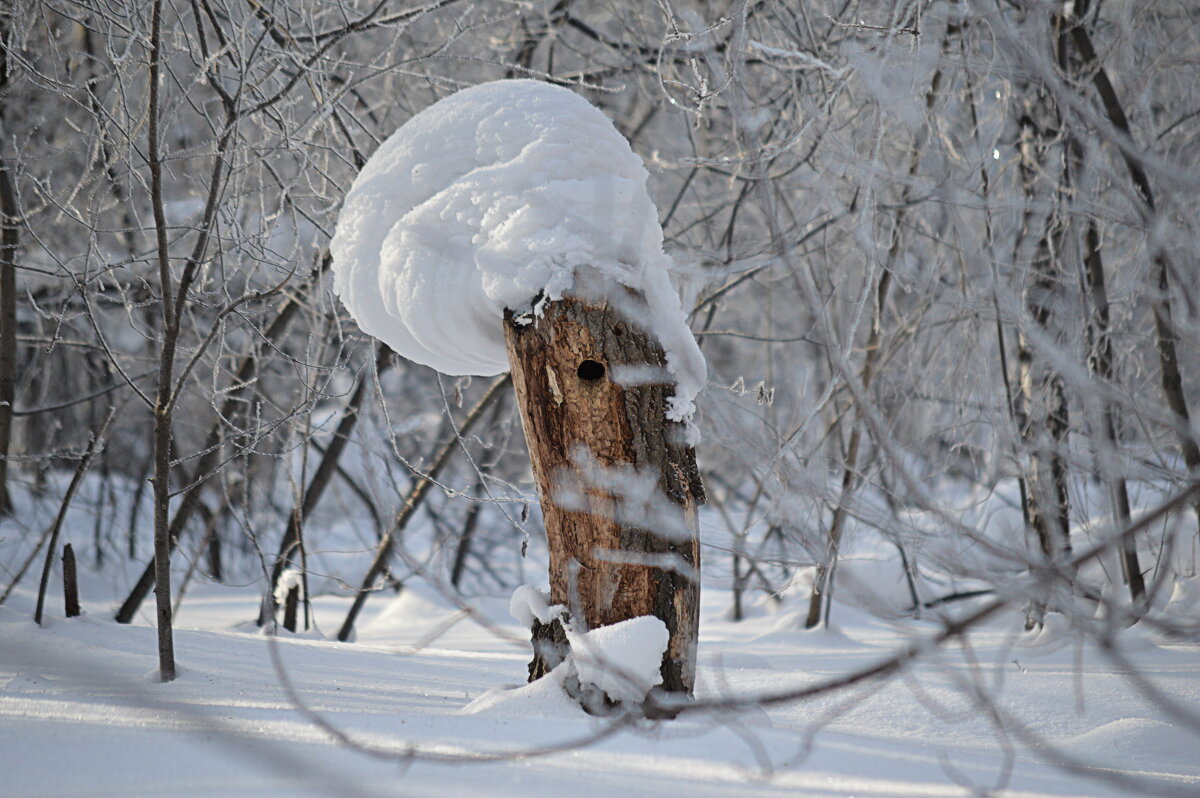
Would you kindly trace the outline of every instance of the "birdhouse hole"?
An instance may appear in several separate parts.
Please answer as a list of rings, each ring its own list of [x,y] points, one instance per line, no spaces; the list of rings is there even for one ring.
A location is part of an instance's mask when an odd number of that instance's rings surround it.
[[[593,382],[602,378],[605,373],[605,366],[601,363],[594,360],[588,359],[581,362],[577,370],[577,376],[582,380],[586,382]]]

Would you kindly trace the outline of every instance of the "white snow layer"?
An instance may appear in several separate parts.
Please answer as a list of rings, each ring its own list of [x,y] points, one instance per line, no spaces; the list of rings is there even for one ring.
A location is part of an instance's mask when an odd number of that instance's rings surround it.
[[[304,580],[302,571],[294,567],[288,567],[280,576],[274,592],[275,605],[281,609],[285,606],[288,594],[294,587],[300,590],[299,599],[303,601]]]
[[[662,682],[661,667],[664,652],[668,647],[669,633],[662,619],[652,616],[641,616],[607,626],[600,627],[581,634],[568,627],[566,631],[571,651],[569,661],[573,661],[581,685],[595,685],[613,700],[636,703],[643,701],[651,688]]]
[[[508,371],[502,324],[503,309],[526,310],[540,293],[553,301],[574,287],[579,276],[608,278],[643,293],[647,304],[638,322],[659,339],[678,387],[667,412],[671,420],[687,420],[706,377],[706,366],[668,276],[672,261],[662,250],[662,232],[646,187],[648,173],[627,142],[602,112],[568,89],[533,80],[502,80],[463,90],[419,112],[383,143],[361,171],[345,199],[331,245],[336,291],[362,329],[409,359],[451,375],[493,375]]]
[[[510,600],[509,609],[510,616],[524,627],[531,627],[535,619],[543,624],[548,623],[565,609],[562,605],[556,605],[552,607],[549,603],[549,593],[538,589],[530,585],[521,585],[514,592]]]

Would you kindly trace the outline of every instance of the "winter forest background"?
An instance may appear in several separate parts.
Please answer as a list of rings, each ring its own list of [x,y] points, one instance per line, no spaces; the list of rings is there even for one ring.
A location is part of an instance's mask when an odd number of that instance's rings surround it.
[[[607,739],[591,790],[617,792],[619,773],[665,795],[692,778],[701,794],[983,794],[1028,777],[1027,794],[1200,794],[1200,590],[1197,512],[1200,507],[1200,219],[1200,6],[1187,2],[664,0],[653,2],[445,0],[429,3],[304,0],[15,0],[0,9],[0,470],[0,738],[18,744],[35,705],[2,702],[30,674],[56,674],[57,696],[86,704],[99,693],[133,713],[221,704],[222,683],[275,694],[283,712],[307,705],[288,740],[330,753],[309,788],[430,792],[445,777],[499,795],[512,771],[397,769],[374,761],[480,760],[499,741],[526,752]],[[353,661],[359,689],[407,691],[405,661],[378,651],[402,639],[428,684],[468,680],[453,698],[523,679],[528,636],[501,611],[516,586],[545,581],[545,546],[527,453],[507,382],[446,377],[398,358],[360,332],[331,292],[329,242],[344,193],[376,146],[419,110],[461,88],[511,76],[566,84],[603,110],[644,160],[685,305],[710,369],[699,407],[704,597],[701,706],[675,723],[708,737],[699,750],[729,772],[689,773],[664,724],[588,719],[535,703],[471,726],[388,726],[368,695],[343,720],[361,736],[328,744],[338,725],[304,703],[304,693]],[[974,749],[899,771],[820,747],[825,728],[869,739],[976,740]],[[170,597],[181,629],[179,685],[146,687],[155,658],[154,538],[172,543]],[[245,785],[284,794],[313,756],[252,747]],[[60,616],[58,557],[68,541],[78,562],[85,619],[72,626]],[[69,777],[12,763],[24,794],[69,794]],[[435,659],[426,646],[453,648],[456,633],[464,650],[509,652],[481,671]],[[54,545],[45,632],[31,625],[44,558]],[[788,783],[812,763],[878,782]],[[529,771],[534,792],[566,774]],[[253,671],[227,661],[272,653]],[[921,712],[924,738],[897,720]],[[186,715],[214,736],[242,734]],[[661,759],[629,764],[647,744]],[[1028,668],[1042,686],[1015,684]]]

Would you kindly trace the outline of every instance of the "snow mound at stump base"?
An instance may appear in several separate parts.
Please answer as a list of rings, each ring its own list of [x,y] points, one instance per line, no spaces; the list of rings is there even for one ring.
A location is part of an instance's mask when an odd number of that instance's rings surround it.
[[[465,89],[421,111],[384,142],[364,167],[346,197],[331,244],[336,291],[364,331],[380,339],[404,357],[450,375],[495,375],[509,370],[502,327],[504,310],[527,311],[539,297],[553,300],[572,290],[580,273],[639,291],[645,297],[644,318],[633,319],[659,339],[678,387],[667,414],[673,421],[689,418],[707,370],[668,275],[672,262],[664,253],[656,210],[646,190],[647,171],[609,119],[586,99],[564,88],[532,80],[503,80]]]
[[[614,701],[635,704],[643,702],[651,689],[662,682],[661,663],[669,641],[669,632],[661,619],[651,616],[642,616],[581,633],[566,629],[572,652],[566,661],[573,664],[581,686],[597,688]]]
[[[586,631],[575,630],[563,605],[550,605],[548,593],[528,585],[523,585],[514,590],[509,609],[513,619],[528,627],[535,621],[549,623],[557,619],[562,623],[571,652],[552,672],[538,681],[515,690],[492,691],[482,696],[463,711],[470,714],[524,697],[545,702],[548,689],[556,695],[571,693],[589,695],[599,691],[615,703],[642,704],[652,688],[662,683],[661,664],[669,643],[669,631],[661,619],[651,616],[643,616]],[[553,691],[542,683],[555,684]],[[573,679],[578,684],[568,686]]]

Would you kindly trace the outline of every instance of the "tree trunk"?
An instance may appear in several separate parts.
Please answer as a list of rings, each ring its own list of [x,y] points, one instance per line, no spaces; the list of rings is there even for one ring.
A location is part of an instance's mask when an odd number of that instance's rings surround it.
[[[17,341],[16,326],[16,277],[20,215],[13,173],[7,163],[0,159],[0,517],[12,514],[13,507],[8,486],[8,460],[11,444],[14,406]],[[8,18],[0,18],[0,95],[10,87],[10,77],[8,51],[10,34]],[[5,106],[0,101],[0,130],[4,129]]]
[[[1091,354],[1088,361],[1090,369],[1106,386],[1112,385],[1114,378],[1114,356],[1110,331],[1110,311],[1096,222],[1091,220],[1085,235],[1085,247],[1084,276],[1092,311],[1088,329]],[[1114,473],[1106,455],[1101,454],[1099,468],[1109,493],[1116,528],[1125,528],[1131,523],[1131,507],[1125,476],[1118,472]],[[1138,557],[1135,537],[1129,536],[1122,544],[1121,558],[1123,574],[1130,589],[1131,598],[1136,604],[1145,594],[1145,583]],[[1117,411],[1110,400],[1103,399],[1103,433],[1114,454],[1120,445],[1117,420]]]
[[[14,186],[7,167],[0,164],[0,259],[0,517],[11,514],[13,507],[8,488],[8,459],[12,435],[17,343],[16,282],[19,213]]]
[[[1036,357],[1026,335],[1022,332],[1018,337],[1019,397],[1021,408],[1021,429],[1029,460],[1026,524],[1036,532],[1042,553],[1053,561],[1070,552],[1069,531],[1069,497],[1067,489],[1067,466],[1065,456],[1069,426],[1065,389],[1060,375]],[[1040,300],[1030,298],[1028,308],[1036,323],[1044,329],[1047,318]],[[1038,277],[1039,286],[1030,296],[1040,294],[1045,286]]]
[[[816,627],[821,619],[821,612],[823,607],[827,624],[832,602],[832,578],[838,557],[840,541],[851,496],[858,482],[860,474],[858,460],[861,449],[861,427],[858,422],[857,411],[845,456],[845,462],[838,503],[834,510],[829,533],[829,546],[826,559],[817,564],[814,574],[813,588],[804,627],[810,629]],[[883,313],[890,284],[891,271],[885,270],[880,274],[876,287],[875,317],[868,338],[864,363],[861,377],[864,391],[870,390],[881,346]],[[898,252],[900,223],[903,217],[902,212],[898,217],[896,239],[892,248],[892,256]],[[894,261],[893,256],[889,260],[889,267]]]
[[[1085,331],[1089,349],[1087,361],[1089,370],[1105,387],[1113,385],[1115,376],[1110,307],[1105,278],[1098,220],[1089,215],[1083,237],[1083,256],[1081,269],[1086,299],[1089,305]],[[1131,511],[1126,479],[1119,469],[1115,471],[1108,455],[1097,445],[1097,470],[1108,491],[1115,528],[1125,528],[1131,523]],[[1087,23],[1060,16],[1056,21],[1058,62],[1063,74],[1076,81],[1087,79],[1087,64],[1081,63],[1069,32],[1073,26]],[[1064,124],[1067,158],[1064,180],[1068,193],[1074,196],[1084,175],[1085,149],[1072,124]],[[1136,539],[1131,536],[1123,541],[1121,552],[1122,572],[1133,602],[1138,603],[1145,594],[1145,583],[1138,557]],[[1102,400],[1102,433],[1113,454],[1120,449],[1117,410],[1108,398]],[[1083,16],[1087,13],[1086,1],[1077,9]]]
[[[456,548],[451,570],[450,583],[455,590],[459,589],[462,576],[465,569],[467,555],[469,554],[472,539],[477,526],[483,504],[482,502],[475,502],[468,511]],[[482,494],[484,487],[483,481],[476,483],[475,495]]]
[[[567,606],[575,626],[589,629],[651,614],[662,620],[671,634],[661,671],[665,690],[690,694],[694,686],[700,582],[696,508],[705,499],[692,448],[683,442],[683,425],[666,420],[666,402],[675,387],[666,376],[664,351],[655,339],[604,303],[590,303],[571,297],[545,304],[543,315],[531,323],[507,311],[504,326],[515,390],[542,504],[549,545],[551,602]],[[664,373],[658,382],[620,385],[614,379],[624,367]]]
[[[1050,168],[1062,157],[1053,131],[1061,125],[1057,110],[1044,86],[1027,83],[1022,94],[1023,112],[1019,122],[1020,175],[1026,201],[1023,236],[1037,235],[1029,265],[1030,278],[1023,296],[1028,320],[1021,323],[1018,334],[1017,425],[1029,459],[1025,513],[1026,524],[1036,532],[1043,555],[1054,562],[1070,551],[1066,450],[1069,431],[1068,407],[1063,379],[1045,357],[1038,357],[1028,327],[1035,327],[1048,338],[1058,341],[1064,327],[1062,254],[1065,229],[1061,208],[1063,185],[1059,182],[1043,185],[1060,170]],[[1037,210],[1042,203],[1052,206],[1046,215]]]
[[[161,32],[161,0],[153,3],[149,72],[149,101],[147,131],[148,160],[151,179],[151,195],[159,276],[160,301],[162,312],[162,337],[159,354],[159,376],[154,411],[153,438],[154,466],[153,486],[154,518],[154,569],[160,681],[169,682],[176,678],[176,665],[174,656],[170,578],[170,557],[173,547],[169,534],[170,475],[172,442],[172,398],[174,359],[180,329],[178,309],[174,307],[172,278],[162,184],[162,163],[159,151],[159,87]],[[186,285],[181,281],[179,296],[186,296]]]
[[[485,502],[475,501],[467,513],[456,548],[450,576],[451,586],[459,590],[475,531]],[[486,461],[479,462],[477,469],[478,480],[473,493],[477,496],[484,495],[487,488],[487,480],[498,462],[499,454]],[[506,406],[504,402],[497,400],[494,405],[491,420],[492,425],[498,423]]]

